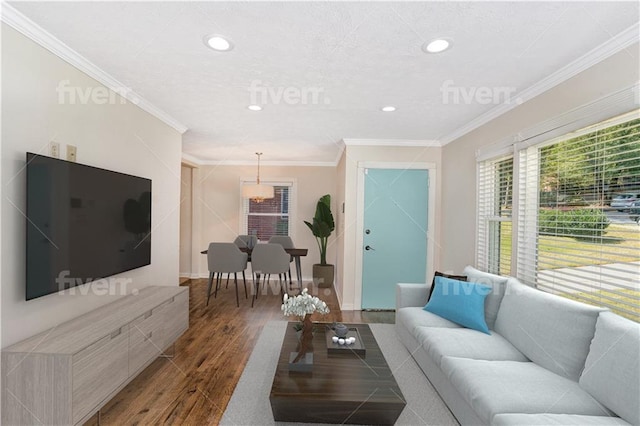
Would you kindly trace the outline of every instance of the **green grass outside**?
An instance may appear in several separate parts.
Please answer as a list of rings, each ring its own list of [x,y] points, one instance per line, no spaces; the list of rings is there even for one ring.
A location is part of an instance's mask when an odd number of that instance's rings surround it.
[[[554,264],[542,269],[550,269],[594,265],[593,261],[588,259],[576,259],[574,255],[594,256],[601,260],[595,264],[605,264],[623,262],[635,262],[640,261],[640,226],[633,224],[610,224],[603,237],[595,242],[571,237],[560,237],[545,235],[541,235],[538,240],[539,260],[549,259]],[[611,306],[612,311],[633,321],[640,322],[640,290],[618,290],[614,292],[606,290],[561,295],[567,298],[598,306],[604,302]],[[501,222],[501,259],[511,259],[511,246],[512,226],[511,222]],[[510,276],[510,265],[506,261],[506,265],[501,265],[501,274]],[[615,310],[616,306],[623,308],[631,313]],[[607,299],[617,299],[619,302]],[[595,250],[600,253],[591,252]]]
[[[550,269],[594,265],[593,260],[576,258],[575,255],[594,256],[601,260],[595,264],[603,264],[640,261],[640,226],[633,224],[610,224],[602,239],[595,242],[569,237],[542,235],[538,239],[539,260],[552,259],[554,265],[541,265],[543,269]],[[508,222],[502,222],[501,233],[501,259],[511,259],[511,246],[512,224]],[[501,274],[503,271],[509,272],[509,265],[501,265]]]
[[[599,290],[599,291],[570,294],[565,293],[561,294],[564,297],[585,303],[597,306],[602,306],[604,302],[611,307],[611,311],[637,322],[640,322],[640,290],[617,290],[616,293],[606,290]],[[618,307],[633,312],[631,313],[622,311],[615,308]],[[608,299],[601,300],[603,296],[615,299],[615,302]],[[624,296],[617,293],[624,293]],[[627,305],[632,304],[632,306]]]
[[[603,264],[640,261],[640,226],[633,224],[610,224],[603,237],[594,242],[571,237],[539,236],[539,260],[549,259],[553,264],[540,264],[541,269],[550,269],[590,265],[594,263],[590,259],[575,259],[576,255],[592,256],[600,258],[598,264]]]
[[[511,275],[511,267],[510,263],[512,256],[512,246],[511,242],[512,234],[512,222],[501,222],[500,243],[500,256],[501,260],[500,265],[500,275]]]

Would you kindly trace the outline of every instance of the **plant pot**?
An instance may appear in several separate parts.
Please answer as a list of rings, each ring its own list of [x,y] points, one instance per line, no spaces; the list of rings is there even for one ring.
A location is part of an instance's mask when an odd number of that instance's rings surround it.
[[[334,278],[334,265],[330,264],[325,265],[317,264],[313,264],[313,280],[314,284],[321,288],[328,288],[333,286]]]

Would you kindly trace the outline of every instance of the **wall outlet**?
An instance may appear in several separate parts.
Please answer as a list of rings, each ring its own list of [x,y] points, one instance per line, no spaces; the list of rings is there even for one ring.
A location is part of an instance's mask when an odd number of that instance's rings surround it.
[[[72,145],[67,145],[67,160],[71,162],[76,162],[76,153],[77,149],[76,146]]]
[[[60,144],[59,142],[51,141],[49,145],[49,153],[51,157],[58,158],[60,157]]]

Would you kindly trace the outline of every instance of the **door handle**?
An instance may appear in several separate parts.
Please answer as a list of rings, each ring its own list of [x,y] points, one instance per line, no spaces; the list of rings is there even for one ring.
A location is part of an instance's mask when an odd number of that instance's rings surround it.
[[[369,251],[371,250],[375,250],[375,249],[368,245],[366,247],[365,245],[365,250]]]

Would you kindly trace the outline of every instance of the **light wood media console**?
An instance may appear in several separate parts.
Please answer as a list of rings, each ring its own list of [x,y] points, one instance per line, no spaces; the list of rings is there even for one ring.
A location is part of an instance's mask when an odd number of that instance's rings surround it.
[[[167,287],[151,286],[140,290],[138,294],[126,296],[100,308],[2,350],[2,424],[13,425],[50,424],[61,425],[82,424],[92,416],[187,330],[189,319],[189,287]]]

